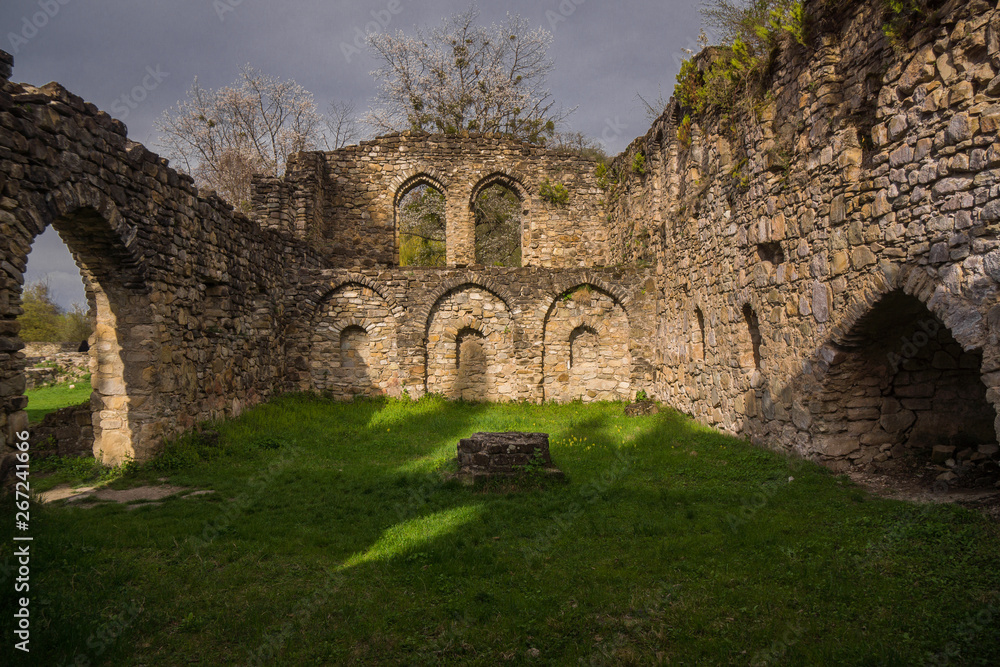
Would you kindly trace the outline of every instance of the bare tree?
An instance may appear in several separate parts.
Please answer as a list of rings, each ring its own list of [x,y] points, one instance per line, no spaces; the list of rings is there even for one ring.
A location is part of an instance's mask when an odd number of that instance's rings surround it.
[[[354,143],[359,137],[357,122],[356,108],[354,102],[340,101],[331,101],[327,108],[327,113],[324,119],[327,131],[325,138],[325,143],[328,150],[335,150]]]
[[[164,112],[155,125],[160,132],[159,146],[200,184],[213,189],[241,210],[249,210],[251,198],[251,178],[254,173],[281,176],[288,157],[295,152],[317,148],[323,139],[322,130],[323,119],[317,111],[311,94],[294,81],[277,79],[245,64],[235,84],[214,91],[202,88],[196,79],[185,100]]]
[[[550,140],[545,145],[553,150],[569,152],[602,162],[607,161],[608,157],[600,142],[579,131],[567,131],[563,132],[556,132]]]
[[[557,126],[568,114],[557,110],[545,82],[554,65],[547,53],[552,34],[541,28],[531,30],[527,19],[509,14],[504,22],[484,27],[476,24],[479,14],[474,4],[470,9],[445,20],[443,24],[427,32],[419,30],[411,38],[400,31],[395,34],[377,33],[369,35],[369,41],[382,65],[371,73],[381,84],[379,93],[365,120],[378,132],[390,132],[410,129],[449,133],[463,131],[496,132],[535,142],[553,134]]]

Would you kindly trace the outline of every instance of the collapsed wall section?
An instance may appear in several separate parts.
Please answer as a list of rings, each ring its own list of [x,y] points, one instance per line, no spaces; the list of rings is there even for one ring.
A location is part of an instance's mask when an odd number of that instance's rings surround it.
[[[190,179],[167,167],[166,161],[127,139],[124,125],[54,83],[38,88],[5,80],[0,81],[0,408],[0,453],[9,454],[18,433],[27,431],[23,342],[18,337],[24,274],[32,241],[51,224],[57,230],[83,272],[90,311],[97,315],[91,343],[94,391],[93,404],[94,453],[107,463],[149,458],[167,438],[202,421],[232,415],[272,394],[284,381],[285,276],[319,259],[289,234],[262,229],[215,196],[199,196]],[[11,59],[2,53],[6,70]]]

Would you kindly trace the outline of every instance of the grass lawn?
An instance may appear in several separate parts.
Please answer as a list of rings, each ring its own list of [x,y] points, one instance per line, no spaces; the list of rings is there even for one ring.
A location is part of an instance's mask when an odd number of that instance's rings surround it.
[[[469,405],[430,398],[416,402],[372,401],[338,404],[310,396],[285,396],[216,427],[222,438],[213,449],[190,437],[171,444],[164,456],[111,482],[116,488],[159,479],[215,493],[132,507],[107,503],[87,510],[58,504],[31,509],[31,659],[1,664],[216,665],[530,664],[829,665],[1000,664],[1000,526],[973,512],[952,506],[922,506],[872,497],[840,476],[712,432],[671,411],[644,418],[624,417],[622,405]],[[568,480],[470,488],[444,478],[459,438],[478,431],[529,430],[551,433],[553,459]],[[12,652],[12,515],[0,530],[2,651]]]
[[[28,406],[26,410],[31,424],[38,423],[49,413],[61,408],[88,402],[93,390],[89,379],[75,383],[75,388],[70,389],[70,383],[62,384],[30,390],[26,392],[28,399]]]

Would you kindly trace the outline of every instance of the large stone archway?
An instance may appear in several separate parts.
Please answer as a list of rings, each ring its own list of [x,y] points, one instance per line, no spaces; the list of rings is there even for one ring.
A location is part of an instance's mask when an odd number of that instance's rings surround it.
[[[12,248],[27,248],[50,223],[68,247],[83,275],[90,311],[95,318],[90,347],[93,391],[91,401],[95,457],[107,464],[118,464],[129,459],[144,458],[157,443],[144,441],[145,426],[156,419],[157,407],[146,368],[154,356],[152,313],[144,263],[126,244],[129,231],[115,205],[102,195],[87,188],[68,186],[45,197],[36,197],[33,208],[17,210],[17,216],[24,222],[14,232]],[[26,266],[28,253],[14,252],[7,261],[14,266]],[[24,389],[22,369],[15,365],[14,389]],[[13,297],[20,304],[21,285],[13,282]],[[23,425],[23,418],[17,413],[11,418],[16,426]],[[14,404],[23,408],[27,400],[18,397]],[[8,342],[7,347],[20,347],[20,341]]]
[[[834,345],[829,367],[821,379],[819,393],[812,399],[814,451],[825,459],[847,461],[862,467],[892,461],[908,461],[918,465],[930,462],[974,463],[980,460],[979,447],[996,443],[996,412],[987,400],[987,388],[981,378],[982,352],[963,349],[946,325],[919,300],[899,289],[885,295]],[[980,475],[970,469],[974,484]]]

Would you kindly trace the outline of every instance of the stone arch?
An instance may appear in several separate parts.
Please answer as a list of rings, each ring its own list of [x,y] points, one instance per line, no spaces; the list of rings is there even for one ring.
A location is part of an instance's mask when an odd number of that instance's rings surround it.
[[[729,311],[731,347],[735,355],[734,368],[740,369],[744,377],[750,378],[752,384],[755,378],[761,378],[763,372],[768,370],[767,361],[767,330],[768,322],[766,317],[762,318],[760,314],[767,312],[757,300],[752,292],[746,288],[735,293],[731,299]]]
[[[23,271],[31,244],[50,224],[58,233],[83,273],[88,304],[96,319],[90,346],[93,391],[91,401],[95,456],[105,464],[115,465],[130,459],[142,460],[151,456],[157,444],[157,396],[152,387],[157,356],[153,315],[145,261],[138,249],[136,229],[125,220],[114,201],[100,191],[78,183],[65,183],[48,193],[21,197],[21,206],[13,213],[21,224],[10,239],[10,257]],[[20,276],[7,275],[4,288],[8,299],[19,303],[22,288]],[[26,413],[16,412],[10,417],[12,431],[27,430]],[[14,333],[5,333],[0,338],[0,348],[17,349],[21,346]],[[24,391],[23,371],[18,371],[19,378],[15,378],[15,391]],[[14,402],[22,408],[27,402],[22,396]]]
[[[525,184],[529,181],[524,175],[508,168],[498,168],[478,180],[471,190],[468,207],[472,208],[482,191],[488,187],[499,184],[513,191],[521,201],[524,208],[522,212],[525,216],[529,213],[528,209],[531,199],[531,193]]]
[[[591,337],[598,341],[600,336],[597,330],[593,326],[582,324],[574,328],[570,334],[569,344],[570,350],[569,367],[572,371],[576,365],[578,368],[581,363],[592,363],[597,361],[596,356],[594,359],[586,358],[580,353],[578,345],[583,339]]]
[[[954,317],[955,302],[946,309],[935,297],[940,291],[923,271],[910,271],[890,280],[883,275],[866,277],[815,359],[815,386],[807,396],[811,415],[806,423],[795,424],[811,433],[811,452],[837,468],[860,467],[901,472],[912,469],[922,472],[933,461],[955,460],[953,471],[936,471],[930,482],[941,472],[951,484],[993,485],[997,478],[997,464],[979,452],[997,446],[997,407],[988,400],[988,376],[983,374],[983,351],[968,340],[976,325],[958,333],[948,327],[947,315]]]
[[[694,319],[693,323],[696,328],[692,327],[693,340],[691,358],[696,361],[705,361],[708,345],[706,331],[706,323],[704,311],[700,305],[696,305],[694,309]]]
[[[515,319],[507,301],[486,286],[462,281],[434,299],[426,320],[425,390],[429,393],[439,393],[451,398],[496,401],[512,400],[517,392],[517,371],[514,338]],[[473,333],[481,340],[482,368],[475,379],[461,372],[463,334]]]
[[[542,378],[544,399],[562,401],[579,399],[584,401],[624,399],[630,396],[632,367],[629,316],[621,302],[610,293],[587,282],[562,290],[549,306],[543,324]],[[585,364],[574,364],[573,354],[575,334],[580,331],[592,332],[595,339],[596,351]]]
[[[889,273],[879,272],[858,276],[847,291],[851,296],[843,310],[831,325],[828,341],[833,344],[850,342],[850,332],[865,315],[883,298],[891,292],[898,290],[917,299],[954,334],[957,341],[968,349],[982,347],[986,337],[985,327],[986,323],[975,304],[967,302],[958,295],[947,292],[937,279],[931,276],[921,267],[903,266],[893,268]]]
[[[560,280],[556,283],[556,287],[548,296],[549,306],[545,316],[548,317],[561,298],[582,287],[588,286],[606,293],[617,302],[631,319],[632,301],[631,295],[619,286],[610,284],[598,277],[586,272],[573,278]]]
[[[434,188],[447,196],[450,185],[449,179],[435,168],[428,166],[407,169],[393,177],[390,183],[390,190],[392,194],[392,201],[394,208],[398,205],[401,198],[408,192],[418,185],[424,184]]]
[[[414,312],[414,321],[426,323],[425,334],[429,331],[430,321],[430,316],[441,301],[451,293],[457,290],[469,288],[478,288],[490,293],[502,302],[507,310],[511,311],[513,316],[519,313],[512,307],[516,300],[507,288],[491,277],[477,273],[469,273],[463,276],[447,281],[432,293],[423,306]]]
[[[333,281],[329,286],[321,286],[322,291],[317,290],[314,300],[315,304],[314,317],[323,303],[344,287],[352,284],[362,288],[367,288],[384,300],[395,317],[401,320],[406,310],[384,286],[364,275],[354,273],[350,273],[341,279]]]
[[[396,321],[402,310],[395,302],[383,296],[382,291],[365,279],[359,280],[351,276],[329,291],[317,305],[311,328],[308,358],[313,388],[342,399],[359,395],[401,395],[401,380],[399,370]],[[346,364],[344,335],[351,330],[360,330],[366,334],[363,343],[358,336],[351,338],[350,355],[354,363]]]
[[[480,400],[489,393],[489,383],[490,377],[484,343],[488,340],[486,335],[480,330],[474,326],[464,326],[457,333],[455,339],[456,359],[455,357],[456,377],[454,390],[454,396],[463,400],[472,401]]]

